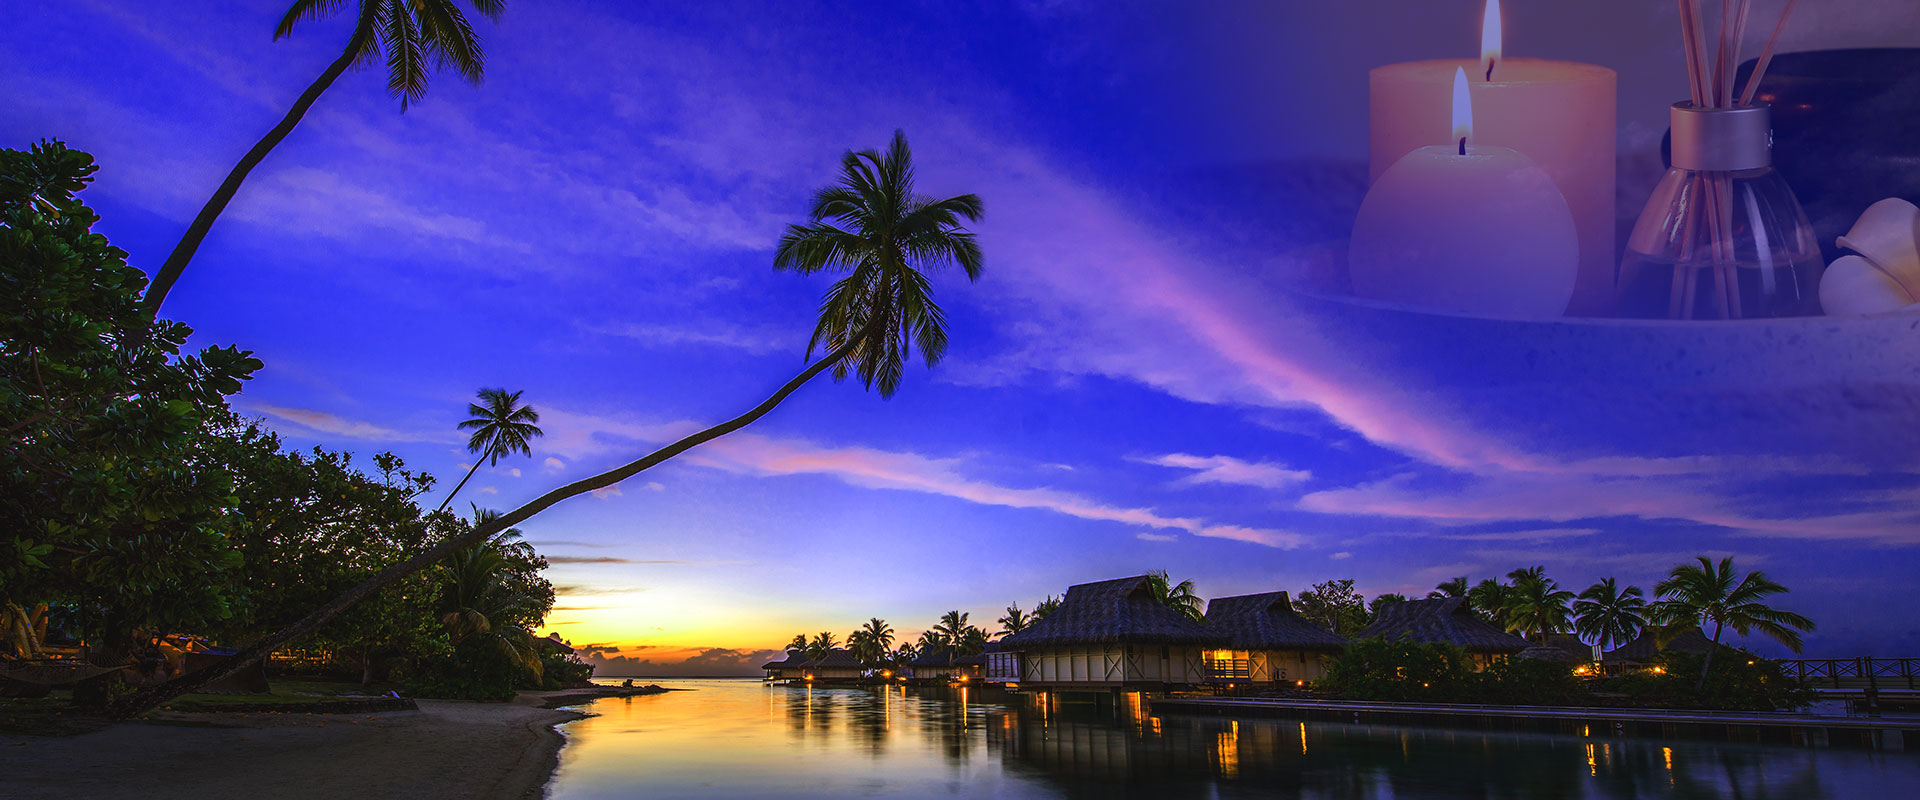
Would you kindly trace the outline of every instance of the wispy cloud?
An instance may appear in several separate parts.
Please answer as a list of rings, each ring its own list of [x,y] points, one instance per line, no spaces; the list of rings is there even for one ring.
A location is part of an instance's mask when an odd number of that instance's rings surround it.
[[[1179,481],[1186,484],[1209,483],[1243,485],[1269,489],[1283,489],[1293,487],[1312,479],[1310,471],[1292,469],[1270,462],[1252,462],[1225,455],[1203,456],[1176,453],[1141,459],[1146,463],[1167,467],[1195,471]]]
[[[369,422],[348,419],[327,411],[260,404],[254,404],[246,408],[285,422],[289,422],[313,432],[367,441],[445,441],[448,437],[442,436],[437,439],[424,438],[421,434],[394,429]]]

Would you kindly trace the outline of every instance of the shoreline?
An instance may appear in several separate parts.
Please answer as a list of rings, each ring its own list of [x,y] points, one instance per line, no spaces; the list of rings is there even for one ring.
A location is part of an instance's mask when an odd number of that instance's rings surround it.
[[[29,796],[84,798],[142,797],[151,800],[190,800],[227,796],[272,796],[279,800],[372,796],[427,798],[541,798],[556,774],[566,737],[556,726],[591,715],[557,706],[582,704],[598,699],[662,694],[674,690],[661,687],[595,687],[547,692],[523,692],[507,703],[418,700],[419,710],[340,714],[260,712],[161,712],[149,718],[64,737],[0,733],[0,774],[7,775],[7,791]],[[164,780],[185,770],[193,774],[191,781]]]

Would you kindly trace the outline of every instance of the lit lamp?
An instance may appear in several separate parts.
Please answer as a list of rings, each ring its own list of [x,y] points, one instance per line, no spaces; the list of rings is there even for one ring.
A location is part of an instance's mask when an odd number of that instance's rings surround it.
[[[1452,92],[1452,133],[1449,144],[1419,148],[1399,159],[1376,180],[1357,216],[1348,258],[1353,288],[1361,296],[1422,307],[1509,318],[1538,319],[1562,316],[1573,293],[1581,253],[1568,204],[1548,173],[1532,159],[1511,148],[1476,143],[1473,105],[1464,68],[1456,68]]]
[[[1482,57],[1431,60],[1382,66],[1370,72],[1370,177],[1376,182],[1405,155],[1433,143],[1437,133],[1446,129],[1451,110],[1445,96],[1448,83],[1461,71],[1468,73],[1476,121],[1474,144],[1511,147],[1535,161],[1554,181],[1571,213],[1578,236],[1579,257],[1576,289],[1565,313],[1578,316],[1602,316],[1611,313],[1614,299],[1615,235],[1616,73],[1602,66],[1572,62],[1504,57],[1499,0],[1489,0],[1482,26]]]

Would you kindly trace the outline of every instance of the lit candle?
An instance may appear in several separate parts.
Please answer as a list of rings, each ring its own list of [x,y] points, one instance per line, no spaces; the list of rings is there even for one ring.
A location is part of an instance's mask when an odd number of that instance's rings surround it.
[[[1574,290],[1580,247],[1569,206],[1549,174],[1539,164],[1512,148],[1477,144],[1472,97],[1464,68],[1457,67],[1452,93],[1453,143],[1419,148],[1397,161],[1376,180],[1359,210],[1348,257],[1354,291],[1361,296],[1430,308],[1510,318],[1541,319],[1563,316]]]
[[[1572,62],[1503,58],[1499,0],[1489,0],[1482,31],[1481,59],[1448,59],[1395,64],[1374,69],[1370,76],[1370,174],[1375,181],[1406,154],[1431,143],[1447,127],[1449,110],[1445,98],[1447,84],[1460,69],[1471,73],[1471,90],[1476,118],[1476,144],[1512,147],[1537,162],[1554,179],[1575,219],[1581,253],[1577,288],[1566,313],[1578,316],[1603,316],[1611,313],[1618,262],[1615,257],[1616,74],[1608,68]]]

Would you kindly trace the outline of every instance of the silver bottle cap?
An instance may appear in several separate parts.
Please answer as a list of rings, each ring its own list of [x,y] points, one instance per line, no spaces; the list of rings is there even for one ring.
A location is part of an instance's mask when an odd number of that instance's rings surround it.
[[[1737,171],[1770,167],[1772,143],[1770,105],[1757,102],[1752,106],[1739,108],[1695,108],[1691,102],[1674,103],[1670,112],[1671,134],[1671,159],[1673,167],[1701,171]]]

